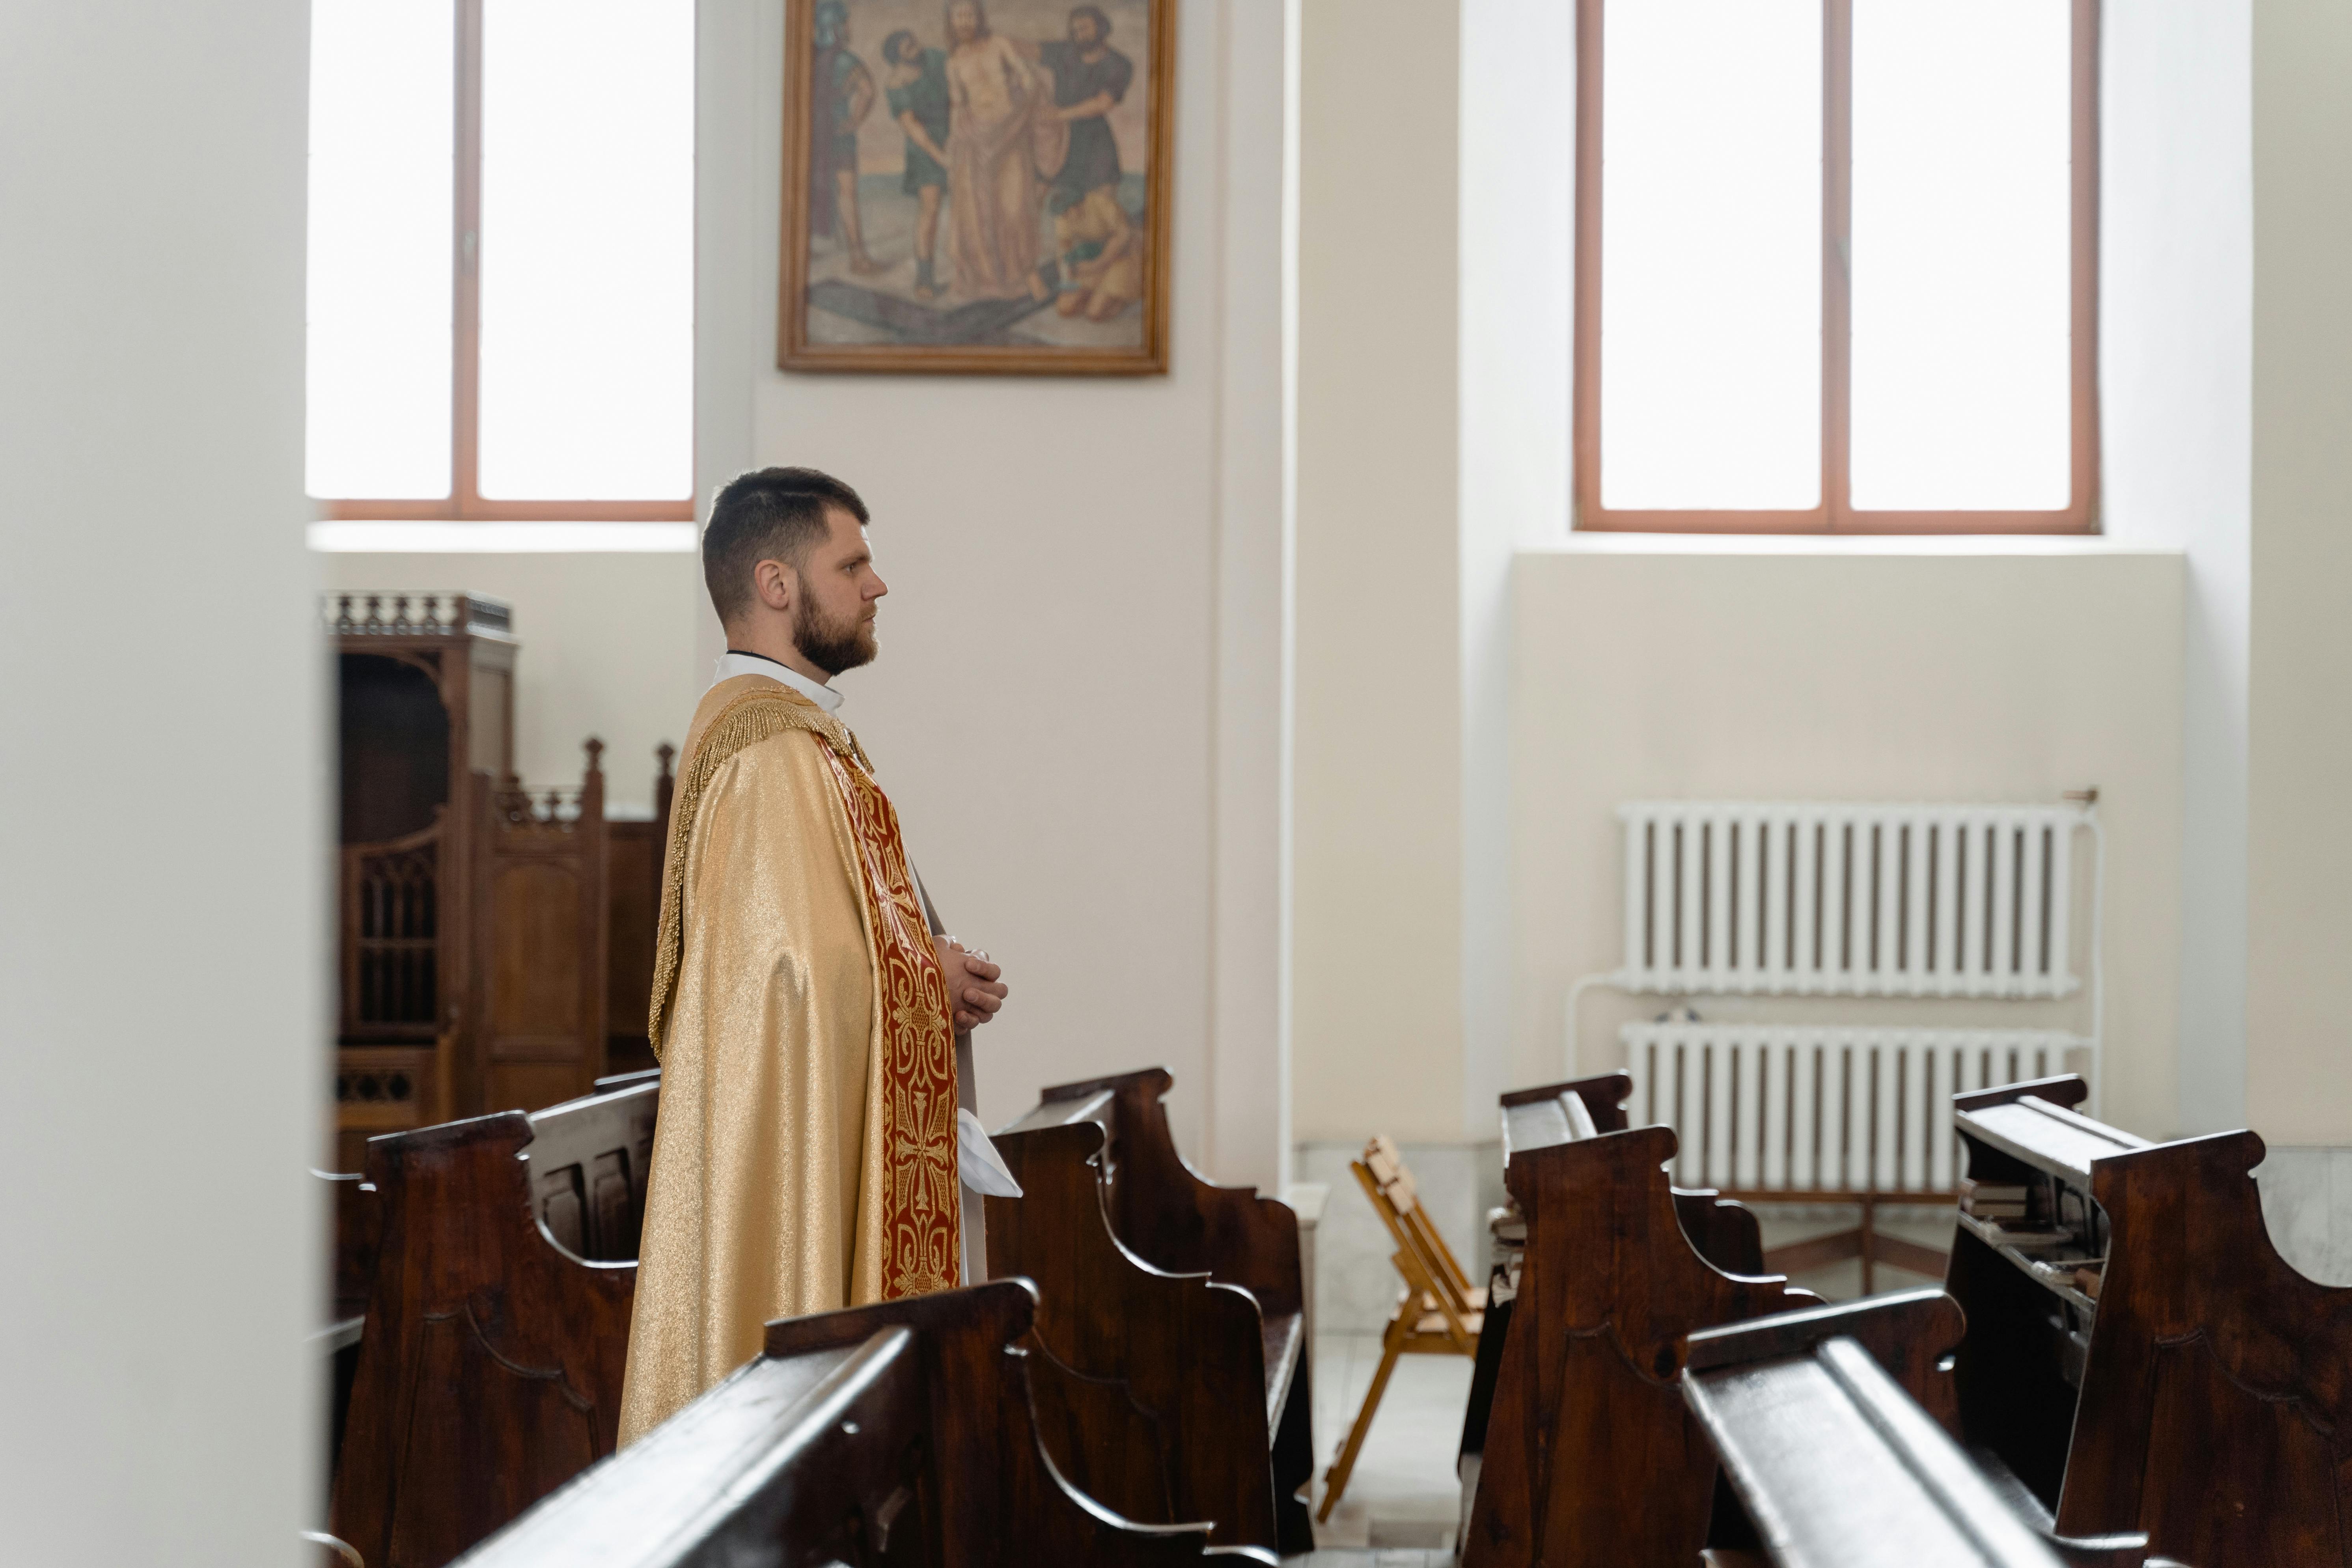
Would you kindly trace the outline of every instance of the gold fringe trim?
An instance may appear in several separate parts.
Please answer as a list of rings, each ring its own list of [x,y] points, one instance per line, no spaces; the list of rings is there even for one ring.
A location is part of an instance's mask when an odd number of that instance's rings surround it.
[[[751,688],[731,700],[712,721],[677,779],[664,865],[657,937],[648,1020],[649,1041],[658,1062],[664,1047],[666,1016],[675,990],[681,960],[685,866],[702,794],[720,765],[740,751],[793,730],[815,733],[838,755],[854,758],[871,773],[863,752],[848,728],[804,697],[778,685]]]

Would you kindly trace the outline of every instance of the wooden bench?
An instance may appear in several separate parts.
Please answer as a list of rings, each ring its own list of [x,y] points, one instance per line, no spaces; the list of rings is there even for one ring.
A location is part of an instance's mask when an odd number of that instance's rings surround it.
[[[1278,1537],[1284,1552],[1313,1550],[1312,1530],[1300,1491],[1311,1479],[1313,1466],[1311,1358],[1304,1314],[1306,1294],[1297,1214],[1286,1204],[1246,1187],[1219,1186],[1193,1171],[1178,1152],[1167,1120],[1165,1099],[1174,1081],[1166,1068],[1156,1068],[1045,1089],[1038,1107],[1013,1126],[1055,1125],[1080,1116],[1103,1125],[1108,1141],[1108,1211],[1113,1232],[1127,1247],[1153,1267],[1171,1273],[1206,1273],[1214,1281],[1246,1289],[1261,1312]]]
[[[658,1101],[659,1076],[629,1074],[594,1094],[530,1113],[534,1136],[526,1154],[530,1167],[533,1208],[551,1236],[578,1258],[600,1261],[635,1261],[638,1256]]]
[[[1629,1075],[1614,1073],[1507,1093],[1500,1099],[1503,1154],[1507,1167],[1513,1149],[1544,1147],[1627,1129],[1624,1103],[1632,1089]],[[1677,1217],[1694,1247],[1716,1268],[1732,1274],[1762,1275],[1765,1271],[1760,1226],[1753,1212],[1741,1203],[1724,1198],[1714,1189],[1669,1186]]]
[[[2243,1131],[2155,1144],[2075,1112],[2088,1088],[2067,1075],[1955,1096],[1954,1119],[1972,1182],[2025,1187],[2027,1214],[2009,1222],[1961,1214],[1947,1282],[1969,1322],[1956,1370],[1964,1438],[1999,1479],[2012,1476],[2015,1502],[2069,1537],[2145,1531],[2152,1550],[2203,1568],[2352,1561],[2352,1475],[2343,1435],[2352,1432],[2352,1290],[2318,1285],[2287,1265],[2268,1237],[2252,1171],[2265,1156],[2262,1139]]]
[[[380,1213],[381,1236],[334,1482],[330,1528],[375,1568],[436,1568],[614,1447],[635,1270],[635,1251],[656,1086],[639,1084],[530,1113],[509,1111],[371,1140],[367,1173]]]
[[[1487,1289],[1484,1321],[1457,1461],[1457,1474],[1465,1488],[1462,1535],[1466,1540],[1470,1500],[1474,1496],[1525,1248],[1526,1218],[1515,1204],[1492,1212],[1487,1218],[1496,1257]],[[1512,1147],[1533,1148],[1626,1130],[1629,1076],[1614,1073],[1515,1091],[1501,1097],[1502,1141],[1507,1166]],[[1716,1268],[1732,1275],[1760,1276],[1766,1273],[1760,1228],[1752,1211],[1709,1190],[1670,1188],[1678,1222],[1698,1254]]]
[[[1706,1560],[1717,1565],[1768,1561],[1783,1568],[1893,1568],[1928,1563],[2007,1568],[2140,1568],[2150,1563],[2144,1535],[2053,1542],[2021,1519],[1953,1438],[1958,1405],[1948,1357],[1964,1333],[1961,1311],[1946,1293],[1929,1289],[1779,1315],[1691,1334],[1682,1393],[1717,1455],[1735,1500],[1718,1509]]]
[[[1032,1563],[1111,1567],[1187,1563],[1212,1557],[1271,1563],[1265,1552],[1210,1549],[1205,1524],[1147,1527],[1118,1519],[1074,1490],[1044,1458],[1026,1397],[1027,1357],[1006,1347],[1030,1331],[1036,1299],[1024,1282],[1008,1281],[771,1324],[764,1353],[628,1449],[588,1470],[462,1560],[467,1568],[730,1568],[838,1563],[870,1568],[1009,1568]]]
[[[1760,1256],[1752,1215],[1707,1194],[1677,1194],[1666,1177],[1675,1136],[1664,1127],[1621,1130],[1629,1081],[1622,1073],[1504,1096],[1505,1183],[1525,1223],[1525,1243],[1492,1380],[1492,1401],[1470,1495],[1462,1560],[1466,1568],[1687,1566],[1706,1542],[1716,1460],[1677,1387],[1685,1337],[1699,1329],[1820,1302],[1779,1277],[1727,1273],[1694,1243],[1700,1234],[1717,1253]],[[1491,1306],[1485,1337],[1498,1334]]]
[[[1107,1110],[1094,1096],[1049,1102],[993,1138],[1024,1197],[986,1199],[988,1271],[992,1279],[1034,1279],[1041,1300],[1026,1348],[1033,1352],[1031,1384],[1045,1447],[1065,1478],[1126,1518],[1157,1523],[1213,1520],[1217,1545],[1278,1545],[1272,1440],[1287,1393],[1270,1352],[1280,1341],[1248,1289],[1214,1279],[1207,1269],[1181,1272],[1153,1266],[1113,1234]]]
[[[308,1337],[308,1348],[327,1362],[328,1420],[327,1476],[333,1475],[345,1427],[380,1237],[381,1212],[373,1189],[360,1173],[333,1173],[313,1169],[311,1174],[325,1184],[331,1207],[333,1241],[324,1323]]]

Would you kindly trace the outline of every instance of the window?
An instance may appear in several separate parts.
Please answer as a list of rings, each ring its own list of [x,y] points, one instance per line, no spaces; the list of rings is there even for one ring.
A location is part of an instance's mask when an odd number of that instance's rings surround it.
[[[359,519],[657,520],[692,517],[693,0],[312,0],[307,486],[332,517]]]
[[[2095,527],[2096,0],[1580,0],[1573,438],[1577,527],[1609,530],[1801,531],[2085,531]]]

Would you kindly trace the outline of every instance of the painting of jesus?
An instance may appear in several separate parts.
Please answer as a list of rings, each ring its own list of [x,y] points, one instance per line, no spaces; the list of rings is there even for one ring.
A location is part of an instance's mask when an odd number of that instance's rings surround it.
[[[785,370],[1149,374],[1166,370],[1169,138],[1173,37],[1173,0],[816,0],[791,10],[778,363]]]

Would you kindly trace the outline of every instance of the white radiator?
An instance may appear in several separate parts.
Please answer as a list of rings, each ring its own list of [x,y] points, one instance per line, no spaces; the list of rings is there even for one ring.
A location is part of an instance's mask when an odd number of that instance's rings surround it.
[[[1680,1145],[1674,1177],[1680,1185],[1772,1192],[1950,1192],[1964,1170],[1952,1128],[1950,1096],[1957,1091],[2080,1070],[2095,1084],[2095,1043],[2063,1032],[2042,1030],[1777,1026],[1672,1022],[1627,1025],[1621,1030],[1635,1089],[1627,1111],[1633,1125],[1662,1123],[1675,1129]]]
[[[1646,802],[1624,805],[1624,963],[1607,982],[1633,992],[1920,997],[2060,998],[2078,989],[2070,952],[2074,832],[2095,820],[2079,806]]]

